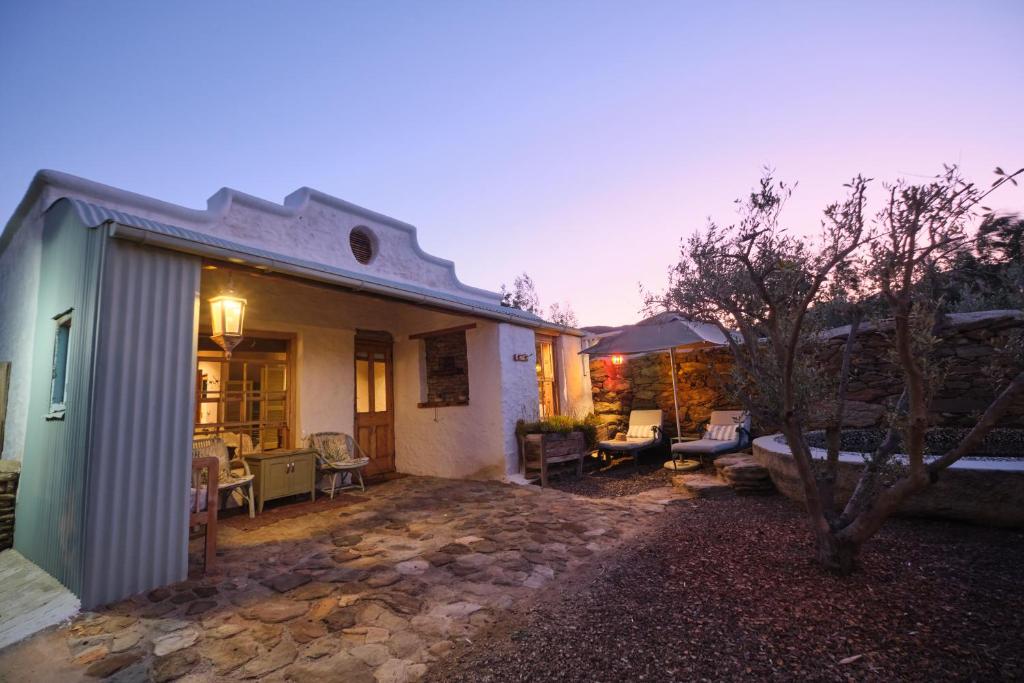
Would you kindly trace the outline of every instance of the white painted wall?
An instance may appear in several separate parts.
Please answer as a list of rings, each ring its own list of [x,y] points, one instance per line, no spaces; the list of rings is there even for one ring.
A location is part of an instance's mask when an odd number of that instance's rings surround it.
[[[502,360],[502,394],[501,398],[503,447],[505,454],[506,473],[513,474],[519,472],[518,447],[515,431],[516,422],[521,419],[531,421],[539,418],[539,398],[536,367],[534,330],[502,323],[499,327],[499,353]],[[513,361],[514,354],[528,354],[528,360],[524,362]]]
[[[42,249],[41,238],[43,222],[37,205],[32,208],[23,229],[14,234],[10,242],[0,255],[0,361],[12,362],[4,438],[0,448],[3,459],[22,460],[28,416],[29,392],[39,281]]]

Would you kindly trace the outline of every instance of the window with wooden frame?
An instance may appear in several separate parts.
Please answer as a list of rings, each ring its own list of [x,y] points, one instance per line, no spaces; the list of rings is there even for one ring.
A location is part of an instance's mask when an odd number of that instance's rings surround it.
[[[48,418],[63,418],[66,408],[68,371],[72,314],[70,310],[55,317],[55,329],[51,373],[50,401]]]
[[[424,408],[469,405],[469,376],[466,331],[475,328],[475,323],[452,328],[410,335],[410,339],[422,339],[421,374],[423,382],[419,407]]]
[[[195,436],[200,437],[220,436],[231,445],[243,446],[243,437],[250,439],[252,449],[267,450],[292,447],[291,339],[284,337],[248,337],[234,350],[230,359],[204,334],[199,338],[196,386]]]
[[[539,403],[539,416],[543,418],[559,414],[559,407],[557,371],[557,366],[555,350],[555,337],[537,334],[535,335],[536,369],[538,385]]]

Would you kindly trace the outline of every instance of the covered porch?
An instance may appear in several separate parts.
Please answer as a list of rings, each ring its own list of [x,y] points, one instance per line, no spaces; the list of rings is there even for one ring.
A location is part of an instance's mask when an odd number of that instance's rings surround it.
[[[534,357],[535,333],[529,328],[371,295],[212,261],[204,261],[200,284],[194,431],[195,438],[220,436],[243,452],[306,447],[310,433],[341,432],[353,435],[370,460],[365,473],[370,477],[396,472],[452,478],[499,479],[516,467],[514,423],[523,412],[538,409],[538,389],[533,362],[515,363],[513,356]],[[211,339],[210,308],[204,302],[231,288],[246,301],[244,338],[229,357]],[[528,381],[514,381],[524,374]]]

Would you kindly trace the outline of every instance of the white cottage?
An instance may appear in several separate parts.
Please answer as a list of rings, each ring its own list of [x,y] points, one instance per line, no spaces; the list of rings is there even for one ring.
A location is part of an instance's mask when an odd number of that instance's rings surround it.
[[[500,304],[500,295],[460,283],[452,263],[421,251],[414,227],[305,187],[276,204],[225,188],[210,197],[206,210],[189,209],[57,172],[40,171],[0,237],[0,359],[10,376],[2,438],[2,458],[23,460],[14,546],[77,593],[86,608],[186,577],[191,442],[196,435],[243,434],[264,450],[302,446],[307,434],[326,430],[353,433],[371,458],[368,474],[404,473],[455,478],[502,478],[518,471],[515,421],[545,413],[577,413],[591,410],[589,377],[579,355],[581,334]],[[210,299],[229,291],[246,300],[243,339],[229,357],[211,338]]]

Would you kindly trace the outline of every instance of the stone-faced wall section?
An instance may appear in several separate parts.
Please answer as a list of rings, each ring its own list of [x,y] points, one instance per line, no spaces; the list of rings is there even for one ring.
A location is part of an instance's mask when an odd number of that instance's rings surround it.
[[[989,311],[948,315],[934,353],[945,365],[945,382],[933,401],[930,423],[935,426],[961,427],[974,425],[979,414],[991,403],[996,389],[986,369],[1010,335],[1024,333],[1024,311]],[[664,424],[667,435],[675,436],[670,365],[667,351],[627,360],[615,367],[608,358],[592,358],[590,363],[594,409],[608,439],[627,428],[630,409],[661,408],[664,412]],[[900,371],[891,361],[891,323],[862,327],[854,346],[844,425],[859,428],[884,426],[888,409],[895,405],[903,388]],[[712,411],[740,408],[725,392],[724,383],[733,369],[731,351],[721,348],[676,354],[681,429],[684,433],[696,431]],[[827,333],[823,352],[826,364],[837,373],[849,328],[837,328]],[[1018,399],[1000,422],[1001,427],[1024,427],[1024,397]]]
[[[933,400],[929,424],[947,427],[970,427],[994,398],[997,388],[986,369],[991,366],[998,349],[1004,345],[1010,335],[1024,332],[1024,313],[1016,310],[950,314],[939,334],[939,341],[934,350],[935,357],[944,368],[945,381]],[[891,323],[883,323],[858,332],[851,359],[851,379],[849,383],[844,423],[851,427],[869,427],[882,426],[887,412],[897,403],[903,387],[900,371],[891,360]],[[829,333],[825,348],[826,360],[833,372],[838,370],[848,334],[848,328],[838,328]],[[1000,422],[1001,426],[1024,426],[1024,398],[1019,398]]]
[[[592,358],[590,364],[592,390],[595,412],[602,425],[602,438],[612,438],[618,431],[626,431],[630,410],[659,408],[663,411],[666,434],[671,437],[676,435],[673,414],[673,396],[670,361],[668,351],[624,360],[622,365],[614,366],[609,358]],[[731,352],[725,348],[676,353],[676,363],[680,426],[683,433],[692,433],[708,420],[712,411],[738,408],[725,392],[723,379],[728,378],[732,371],[733,363]]]

